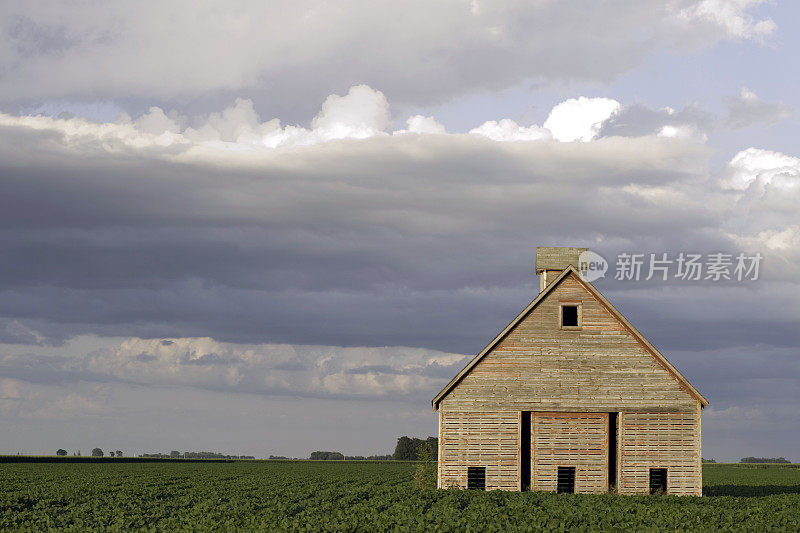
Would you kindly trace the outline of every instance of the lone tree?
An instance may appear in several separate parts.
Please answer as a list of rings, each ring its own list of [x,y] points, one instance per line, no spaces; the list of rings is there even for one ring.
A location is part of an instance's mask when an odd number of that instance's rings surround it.
[[[67,451],[63,449],[58,449],[56,453],[57,456],[65,456],[67,455]]]
[[[123,454],[122,451],[118,450],[116,450],[116,457],[122,457]]]
[[[398,437],[398,440],[394,454],[394,460],[414,460],[417,456],[417,450],[413,439],[406,436]]]
[[[174,450],[170,452],[170,457],[173,458],[180,458],[181,454],[179,451]]]
[[[92,451],[91,455],[94,457],[102,457],[104,454],[101,448],[94,448]]]
[[[418,438],[410,438],[406,436],[398,437],[397,445],[393,457],[396,460],[419,460],[420,452],[427,446],[435,459],[438,449],[438,441],[437,437],[429,437],[425,440]]]

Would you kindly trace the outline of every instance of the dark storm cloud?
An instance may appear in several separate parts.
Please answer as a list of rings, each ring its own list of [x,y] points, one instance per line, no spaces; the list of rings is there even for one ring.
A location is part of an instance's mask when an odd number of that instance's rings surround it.
[[[131,154],[94,153],[84,146],[52,146],[49,133],[37,140],[28,130],[2,129],[4,159],[0,243],[8,260],[0,263],[0,306],[14,319],[47,321],[40,333],[57,338],[88,332],[104,335],[205,336],[240,342],[277,342],[352,345],[408,344],[471,352],[489,340],[493,331],[536,294],[531,259],[535,246],[620,235],[633,242],[686,239],[720,223],[720,214],[704,212],[697,201],[683,194],[665,210],[641,188],[680,187],[702,189],[703,146],[648,138],[605,140],[590,144],[530,143],[501,144],[470,136],[430,137],[408,136],[337,142],[280,152],[254,167],[182,164]],[[89,151],[86,158],[72,158],[72,150]]]
[[[83,332],[106,336],[173,337],[209,336],[228,342],[269,342],[350,346],[411,345],[474,354],[537,293],[532,261],[536,245],[586,244],[609,256],[621,251],[738,250],[740,245],[730,231],[730,204],[706,169],[707,149],[696,141],[647,136],[606,138],[588,143],[498,143],[470,135],[383,136],[260,153],[255,160],[231,159],[230,151],[195,153],[192,145],[130,147],[84,136],[63,137],[52,131],[9,126],[0,128],[0,172],[4,193],[0,201],[0,246],[6,259],[0,263],[0,311],[44,338],[62,340]],[[677,334],[686,326],[679,311],[665,319],[648,313],[649,298],[636,313],[678,347],[708,345],[711,335],[693,337]],[[712,331],[727,331],[761,340],[764,332],[739,312],[719,326],[709,316],[696,317]],[[603,281],[622,305],[635,296],[637,285]],[[694,294],[670,302],[668,309],[691,308]],[[777,330],[783,344],[796,339],[788,325]],[[723,299],[727,289],[711,287],[706,294],[715,302]],[[757,197],[747,210],[757,217],[765,197]],[[660,288],[681,287],[675,281]]]

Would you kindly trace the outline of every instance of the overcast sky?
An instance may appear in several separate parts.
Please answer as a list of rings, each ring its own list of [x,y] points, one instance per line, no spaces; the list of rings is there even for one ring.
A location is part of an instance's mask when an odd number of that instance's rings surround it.
[[[363,454],[392,452],[398,435],[435,435],[431,398],[537,294],[534,270],[535,246],[587,246],[611,262],[611,270],[595,284],[711,402],[703,416],[703,455],[727,461],[748,455],[800,457],[800,134],[798,3],[787,0],[694,0],[359,2],[161,2],[4,2],[0,7],[0,432],[0,453],[88,452],[96,446],[136,453],[177,449],[305,457],[316,448]],[[616,258],[622,253],[762,254],[758,280],[688,280],[613,280]]]

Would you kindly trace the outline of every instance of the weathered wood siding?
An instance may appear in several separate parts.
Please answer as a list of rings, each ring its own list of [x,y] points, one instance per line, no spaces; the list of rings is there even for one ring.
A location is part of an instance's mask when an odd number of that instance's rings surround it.
[[[441,399],[441,486],[466,486],[466,466],[487,466],[487,488],[519,489],[518,415],[520,411],[578,413],[627,412],[628,434],[634,439],[626,444],[627,459],[623,491],[641,491],[641,473],[645,467],[640,450],[649,450],[668,461],[670,493],[698,493],[700,489],[699,401],[687,389],[604,304],[580,283],[572,272],[565,278]],[[563,302],[580,303],[582,328],[568,330],[559,328],[559,307]],[[607,478],[576,481],[576,490],[584,483],[588,492],[607,486]],[[541,478],[531,477],[534,487],[545,490],[552,485],[552,475],[542,470]],[[654,428],[662,428],[679,440],[680,444],[662,444]],[[555,472],[552,467],[534,449],[531,461]],[[599,465],[601,453],[587,452],[586,464]],[[568,450],[557,443],[553,443],[553,450]],[[649,420],[633,412],[651,413]]]
[[[467,488],[467,467],[486,467],[486,489],[519,490],[519,450],[518,446],[519,412],[480,412],[466,413],[441,410],[440,454],[440,488],[456,487]]]
[[[448,411],[490,412],[495,410],[589,412],[642,411],[668,411],[695,412],[698,402],[661,363],[657,361],[623,324],[571,274],[566,278],[444,397],[440,405]],[[582,307],[582,328],[578,330],[562,330],[558,323],[560,301],[579,302]]]
[[[533,466],[532,489],[539,491],[556,491],[557,483],[557,470],[559,466],[576,467],[575,493],[594,493],[607,492],[608,485],[608,413],[532,413],[532,460]]]
[[[620,467],[618,491],[622,493],[649,493],[649,468],[667,468],[667,493],[679,495],[702,495],[702,483],[700,449],[700,416],[699,408],[693,413],[622,413],[620,424]]]

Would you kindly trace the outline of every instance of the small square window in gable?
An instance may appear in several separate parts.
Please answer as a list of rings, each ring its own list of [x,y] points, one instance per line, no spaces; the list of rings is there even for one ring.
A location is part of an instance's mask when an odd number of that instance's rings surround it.
[[[581,306],[579,303],[569,302],[561,302],[559,310],[559,326],[563,329],[580,329],[582,325],[582,319]]]

